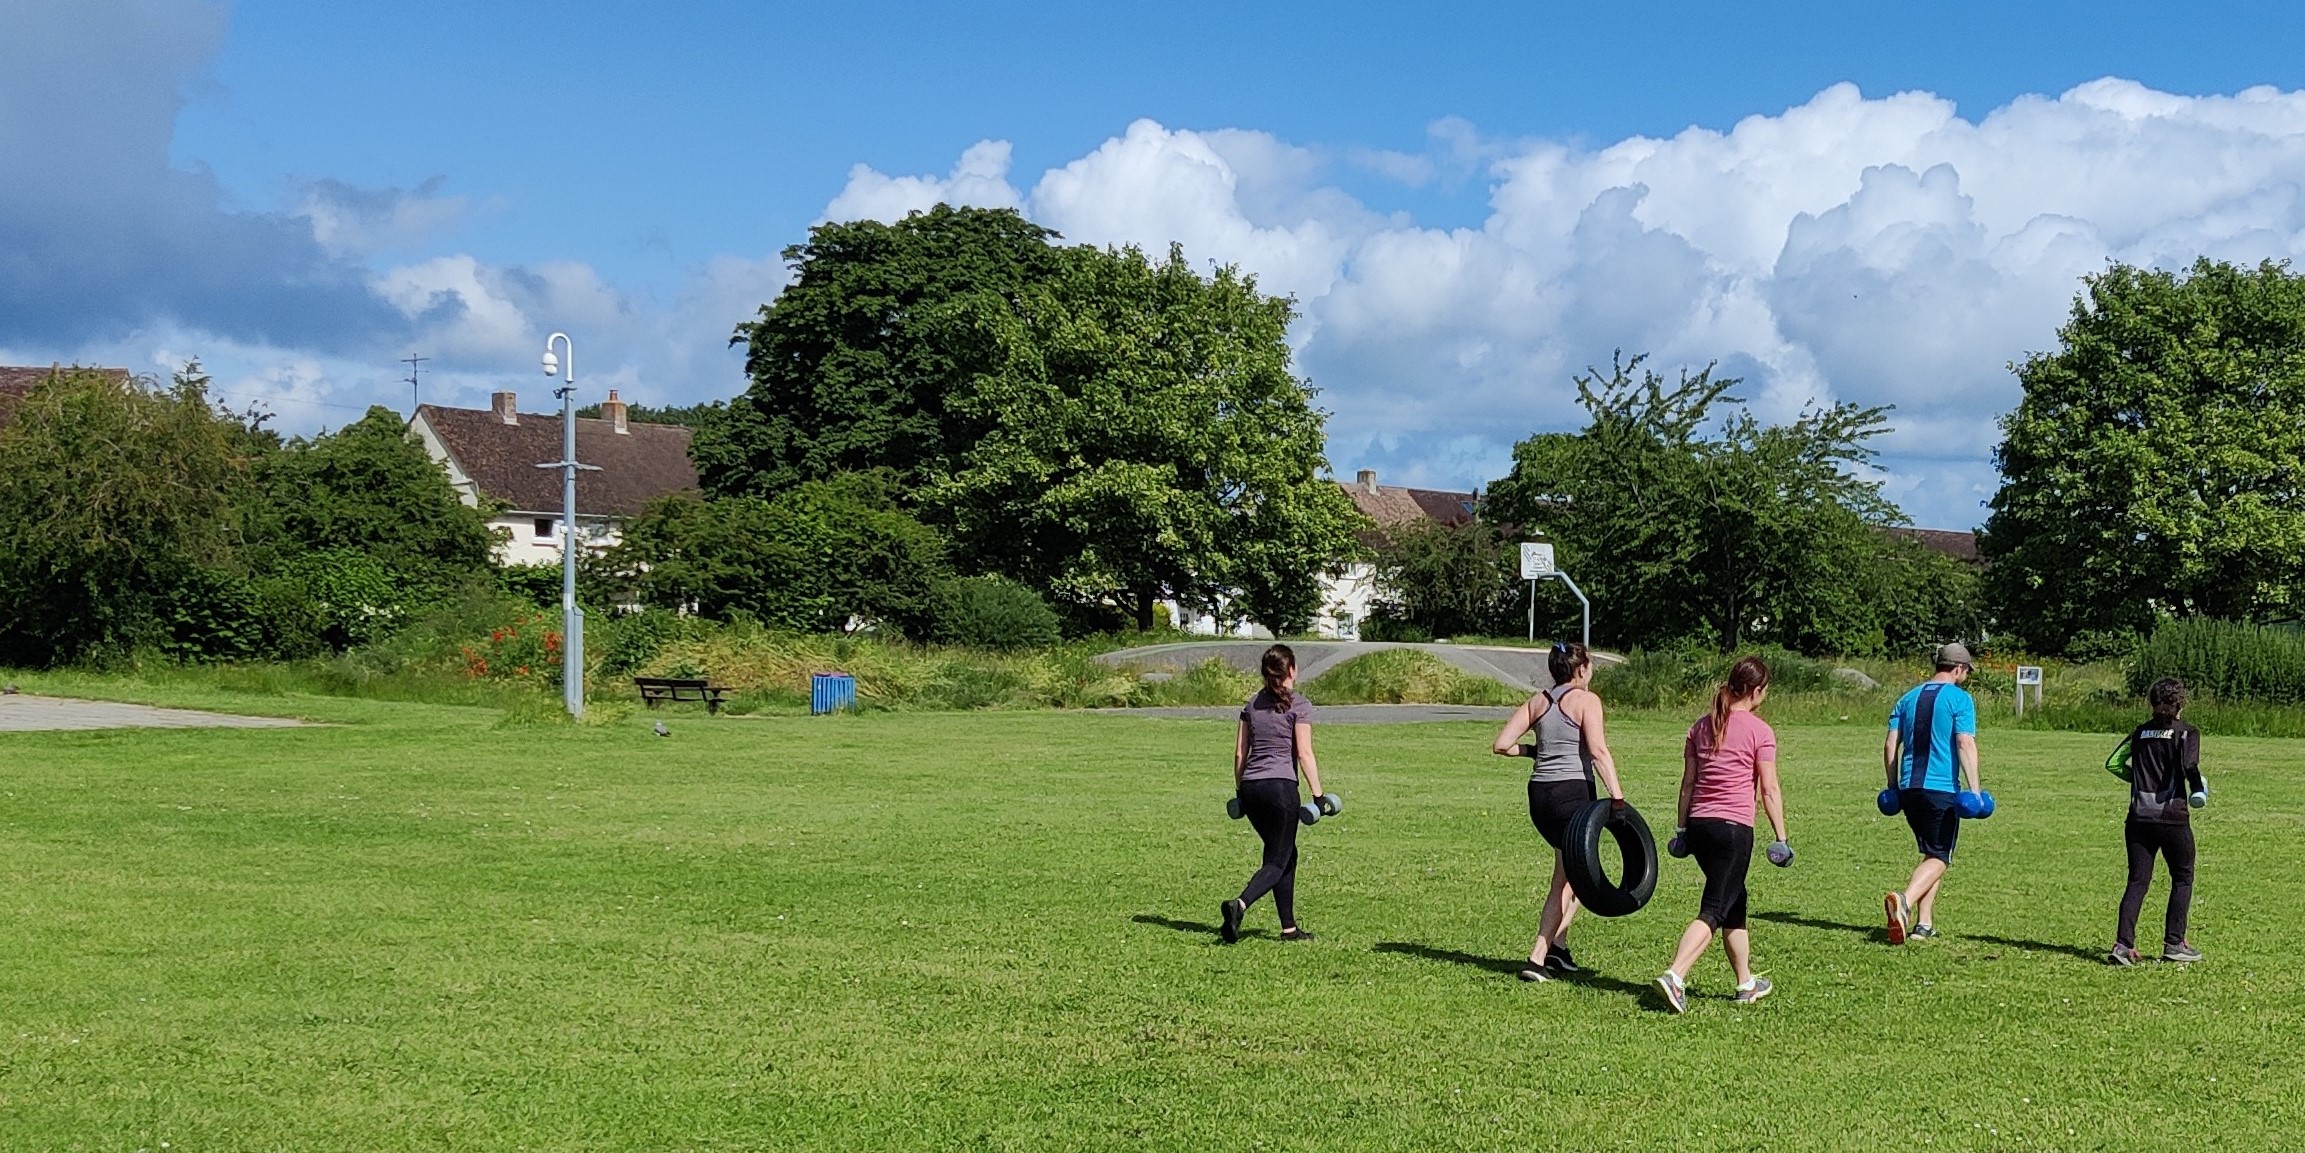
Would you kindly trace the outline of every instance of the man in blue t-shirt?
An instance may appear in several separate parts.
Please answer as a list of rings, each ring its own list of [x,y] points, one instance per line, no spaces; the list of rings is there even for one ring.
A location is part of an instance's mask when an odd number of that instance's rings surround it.
[[[1980,792],[1974,699],[1961,687],[1972,671],[1973,660],[1965,645],[1950,642],[1935,652],[1935,675],[1901,697],[1891,715],[1884,747],[1884,764],[1888,788],[1898,792],[1901,810],[1906,816],[1922,858],[1904,890],[1885,894],[1886,931],[1891,944],[1901,944],[1910,937],[1934,938],[1933,909],[1938,886],[1951,861],[1959,830],[1959,775],[1965,775],[1969,792]]]

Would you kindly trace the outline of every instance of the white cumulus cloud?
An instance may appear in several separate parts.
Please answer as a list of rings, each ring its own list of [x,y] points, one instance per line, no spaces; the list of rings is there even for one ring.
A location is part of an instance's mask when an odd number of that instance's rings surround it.
[[[1894,404],[1897,432],[1882,443],[1890,490],[1922,522],[1962,528],[1981,520],[1997,417],[2018,399],[2008,363],[2051,344],[2083,277],[2114,260],[2175,267],[2202,255],[2241,261],[2293,258],[2305,244],[2305,94],[2259,88],[2228,96],[2182,96],[2105,78],[2052,97],[2026,96],[1973,121],[1927,92],[1868,98],[1844,84],[1773,116],[1590,147],[1545,140],[1498,144],[1456,119],[1434,125],[1426,157],[1347,149],[1340,160],[1257,132],[1182,130],[1140,120],[1086,155],[1042,173],[1020,197],[1002,145],[996,193],[973,183],[968,204],[1013,204],[1074,240],[1160,250],[1181,241],[1191,259],[1236,263],[1301,302],[1300,362],[1333,411],[1331,457],[1341,470],[1373,464],[1397,480],[1469,485],[1503,474],[1514,439],[1579,423],[1569,377],[1621,349],[1650,352],[1660,368],[1719,361],[1763,414],[1782,418],[1815,401]],[[1486,165],[1490,212],[1477,228],[1445,230],[1374,212],[1334,186],[1337,162],[1414,184],[1471,164]],[[963,173],[990,171],[991,144],[978,144],[949,177],[892,177],[860,167],[826,215],[895,218],[961,186]]]

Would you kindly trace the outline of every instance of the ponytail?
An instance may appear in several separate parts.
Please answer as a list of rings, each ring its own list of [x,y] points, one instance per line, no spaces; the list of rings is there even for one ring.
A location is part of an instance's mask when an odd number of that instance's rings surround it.
[[[1277,708],[1284,710],[1288,707],[1288,699],[1282,696],[1282,684],[1296,669],[1296,657],[1290,646],[1275,643],[1263,653],[1260,664],[1260,673],[1266,690],[1278,699]]]
[[[1707,748],[1717,748],[1724,737],[1732,705],[1740,701],[1749,700],[1768,685],[1770,673],[1766,663],[1758,656],[1745,656],[1732,666],[1726,682],[1715,691],[1709,718],[1711,723]]]

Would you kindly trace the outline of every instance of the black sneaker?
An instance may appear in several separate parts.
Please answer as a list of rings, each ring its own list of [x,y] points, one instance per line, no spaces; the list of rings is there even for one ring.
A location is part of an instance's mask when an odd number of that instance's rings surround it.
[[[1530,964],[1519,971],[1517,975],[1520,980],[1535,983],[1541,983],[1553,979],[1545,968],[1535,964]]]
[[[1307,930],[1300,928],[1284,930],[1279,936],[1280,940],[1289,942],[1317,940],[1316,935]]]
[[[1239,938],[1241,922],[1245,916],[1245,906],[1236,898],[1226,900],[1220,904],[1221,925],[1219,930],[1222,941],[1227,944],[1236,943]]]
[[[1556,973],[1567,974],[1577,973],[1582,971],[1575,961],[1568,947],[1562,944],[1555,943],[1549,947],[1545,962],[1545,968]]]

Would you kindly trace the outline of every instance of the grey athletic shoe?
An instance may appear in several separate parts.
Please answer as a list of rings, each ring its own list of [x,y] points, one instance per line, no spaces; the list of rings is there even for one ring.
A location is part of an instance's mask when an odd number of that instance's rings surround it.
[[[2136,949],[2127,945],[2116,943],[2107,956],[2108,963],[2119,967],[2129,967],[2137,965],[2143,959]]]
[[[1657,979],[1655,983],[1671,1012],[1678,1014],[1686,1013],[1687,1005],[1687,994],[1683,980],[1668,970]]]
[[[2189,963],[2201,961],[2205,956],[2187,941],[2182,941],[2172,944],[2165,944],[2161,960],[2168,962]]]
[[[1734,999],[1738,1004],[1753,1004],[1766,997],[1773,991],[1773,984],[1767,978],[1756,976],[1737,988]]]
[[[1912,927],[1908,934],[1908,938],[1914,940],[1931,940],[1936,939],[1940,936],[1931,924],[1920,924]]]

